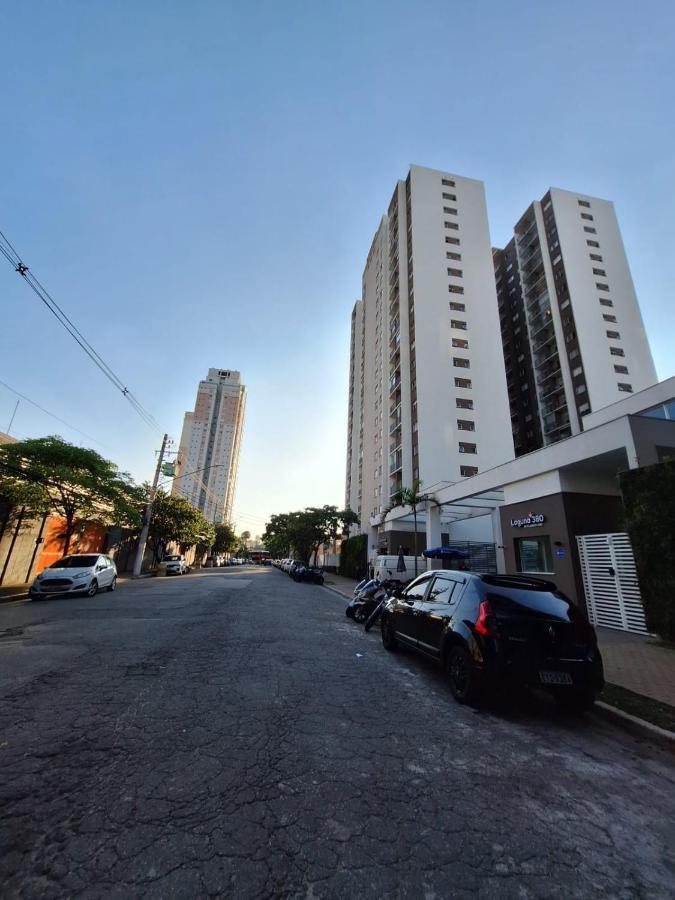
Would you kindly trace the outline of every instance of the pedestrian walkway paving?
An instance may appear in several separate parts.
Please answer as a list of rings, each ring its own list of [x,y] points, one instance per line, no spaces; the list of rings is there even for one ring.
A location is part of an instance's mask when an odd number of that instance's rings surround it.
[[[606,681],[658,701],[675,707],[675,648],[662,643],[655,637],[643,636],[607,628],[597,628],[598,641],[603,658]]]
[[[325,586],[332,589],[346,597],[351,598],[353,595],[354,588],[358,582],[356,579],[347,578],[333,573],[326,573],[325,578]]]
[[[4,585],[0,586],[0,602],[24,598],[26,597],[31,583],[25,583],[21,584]]]

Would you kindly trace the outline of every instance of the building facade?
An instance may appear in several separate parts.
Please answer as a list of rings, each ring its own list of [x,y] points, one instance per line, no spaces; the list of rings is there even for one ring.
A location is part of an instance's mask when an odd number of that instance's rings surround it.
[[[533,202],[514,228],[514,237],[504,249],[493,249],[493,255],[514,446],[516,457],[582,431],[582,417],[656,383],[656,374],[612,202],[551,187],[541,201]]]
[[[184,497],[212,523],[230,522],[235,495],[246,402],[246,389],[241,383],[239,371],[210,368],[205,380],[199,382],[194,411],[185,413],[172,494]]]
[[[362,282],[362,297],[352,313],[352,364],[350,377],[347,504],[360,515],[362,531],[367,531],[371,517],[381,513],[397,490],[420,480],[424,489],[461,480],[513,458],[509,411],[495,283],[483,182],[412,165],[406,180],[398,183],[370,247]]]

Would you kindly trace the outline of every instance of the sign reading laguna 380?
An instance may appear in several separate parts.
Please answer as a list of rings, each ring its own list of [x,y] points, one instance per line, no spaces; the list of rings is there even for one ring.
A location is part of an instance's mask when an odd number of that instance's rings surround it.
[[[545,521],[545,516],[542,514],[529,513],[528,515],[520,518],[511,518],[510,523],[512,527],[534,527],[543,525]]]

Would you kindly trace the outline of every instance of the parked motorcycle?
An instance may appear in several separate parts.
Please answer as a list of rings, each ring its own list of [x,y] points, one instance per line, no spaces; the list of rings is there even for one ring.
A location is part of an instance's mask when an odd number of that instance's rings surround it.
[[[381,582],[377,579],[372,579],[367,582],[358,592],[346,609],[346,615],[358,622],[365,622],[382,601],[388,599],[389,593],[399,583],[389,581],[389,580]]]
[[[382,583],[383,590],[375,595],[374,599],[378,599],[377,603],[372,609],[365,622],[364,629],[367,633],[378,622],[385,606],[389,599],[393,596],[400,596],[402,588],[401,583],[393,580]]]

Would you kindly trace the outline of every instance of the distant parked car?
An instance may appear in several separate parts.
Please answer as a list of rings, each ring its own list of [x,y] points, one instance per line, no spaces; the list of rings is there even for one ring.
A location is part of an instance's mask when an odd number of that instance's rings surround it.
[[[548,690],[562,707],[578,709],[589,709],[604,684],[603,665],[594,630],[584,615],[552,582],[526,576],[494,575],[455,571],[437,571],[420,575],[397,596],[390,599],[381,616],[382,641],[386,649],[393,650],[399,645],[410,647],[440,662],[447,670],[451,692],[460,703],[472,703],[508,684],[536,686]]]
[[[175,554],[163,557],[158,567],[158,575],[178,575],[187,574],[190,570],[183,555]]]
[[[116,589],[117,571],[114,561],[105,555],[95,554],[71,554],[55,562],[36,577],[29,591],[29,596],[33,599],[46,596],[82,593],[94,597],[100,588],[106,588],[109,592]]]

